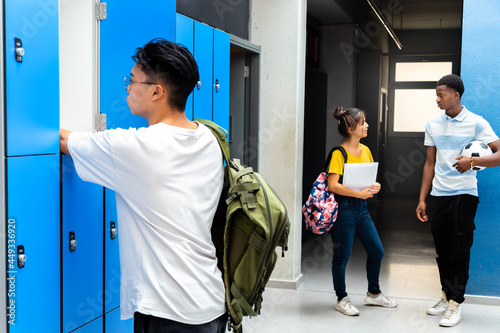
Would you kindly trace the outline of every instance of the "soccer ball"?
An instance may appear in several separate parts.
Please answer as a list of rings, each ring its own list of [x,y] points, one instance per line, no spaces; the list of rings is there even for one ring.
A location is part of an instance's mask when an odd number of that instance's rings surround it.
[[[491,149],[488,145],[481,141],[472,141],[466,145],[463,149],[461,153],[462,156],[481,157],[490,155],[493,153]],[[485,167],[475,166],[472,170],[478,171],[481,170],[485,169]]]

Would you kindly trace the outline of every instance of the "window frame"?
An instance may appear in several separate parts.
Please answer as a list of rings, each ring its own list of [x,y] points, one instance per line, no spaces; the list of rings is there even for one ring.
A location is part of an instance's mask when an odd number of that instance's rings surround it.
[[[387,135],[391,137],[414,137],[423,135],[425,130],[412,132],[406,131],[394,131],[394,126],[395,112],[394,108],[395,104],[395,90],[414,89],[435,89],[437,81],[441,78],[436,78],[436,81],[409,81],[395,82],[395,75],[396,63],[407,62],[452,62],[452,74],[456,74],[459,75],[459,56],[455,55],[440,55],[438,56],[398,56],[392,57],[390,62],[389,89],[389,116],[388,122]]]

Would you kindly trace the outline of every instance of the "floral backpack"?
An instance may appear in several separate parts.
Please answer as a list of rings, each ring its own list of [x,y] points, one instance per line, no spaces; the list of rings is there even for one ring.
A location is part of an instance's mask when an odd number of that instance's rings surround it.
[[[335,150],[340,150],[344,158],[344,162],[347,163],[347,154],[344,148],[340,146],[335,146],[329,153],[324,166],[323,170],[319,175],[313,185],[312,189],[308,198],[302,209],[303,214],[305,218],[306,228],[316,234],[322,234],[329,231],[332,227],[337,217],[338,210],[338,206],[333,193],[328,190],[328,172],[332,155]]]

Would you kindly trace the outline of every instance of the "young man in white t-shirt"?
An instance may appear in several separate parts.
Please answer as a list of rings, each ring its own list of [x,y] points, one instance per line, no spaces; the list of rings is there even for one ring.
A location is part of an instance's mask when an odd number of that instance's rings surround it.
[[[127,103],[132,113],[148,120],[148,128],[107,130],[95,133],[70,132],[61,128],[61,151],[72,156],[78,174],[84,180],[115,190],[118,213],[121,275],[121,319],[134,318],[134,332],[147,333],[170,332],[224,332],[226,319],[225,292],[221,273],[218,268],[210,230],[223,182],[223,161],[218,143],[209,129],[203,125],[189,120],[184,113],[187,98],[199,79],[197,65],[191,53],[182,46],[162,39],[156,39],[139,48],[133,58],[136,63],[124,84],[128,93]]]
[[[460,77],[452,74],[444,76],[436,84],[437,104],[445,113],[429,121],[426,127],[424,143],[427,147],[427,157],[424,167],[419,202],[416,210],[417,218],[423,222],[430,221],[437,255],[437,261],[442,289],[442,299],[426,311],[430,315],[443,315],[439,325],[449,327],[457,325],[461,320],[461,308],[469,275],[470,250],[473,242],[474,220],[479,200],[477,188],[476,171],[468,171],[474,166],[494,167],[500,165],[500,141],[486,120],[466,109],[461,103],[461,97],[464,92],[464,86]],[[461,150],[472,140],[484,141],[495,153],[486,157],[472,157],[460,156]],[[427,207],[426,198],[430,191]]]

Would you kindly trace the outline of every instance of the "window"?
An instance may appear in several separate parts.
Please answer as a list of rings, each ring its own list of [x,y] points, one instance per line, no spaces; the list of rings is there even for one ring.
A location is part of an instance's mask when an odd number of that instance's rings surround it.
[[[393,134],[400,133],[421,133],[425,131],[426,122],[444,112],[437,107],[435,88],[436,83],[442,76],[453,73],[453,61],[396,61],[394,66],[393,87],[393,113],[391,131]]]
[[[400,62],[396,63],[395,78],[397,82],[415,82],[436,81],[443,76],[452,73],[452,62]]]
[[[443,112],[437,107],[436,100],[436,89],[395,89],[394,104],[394,132],[423,132],[428,121]]]

